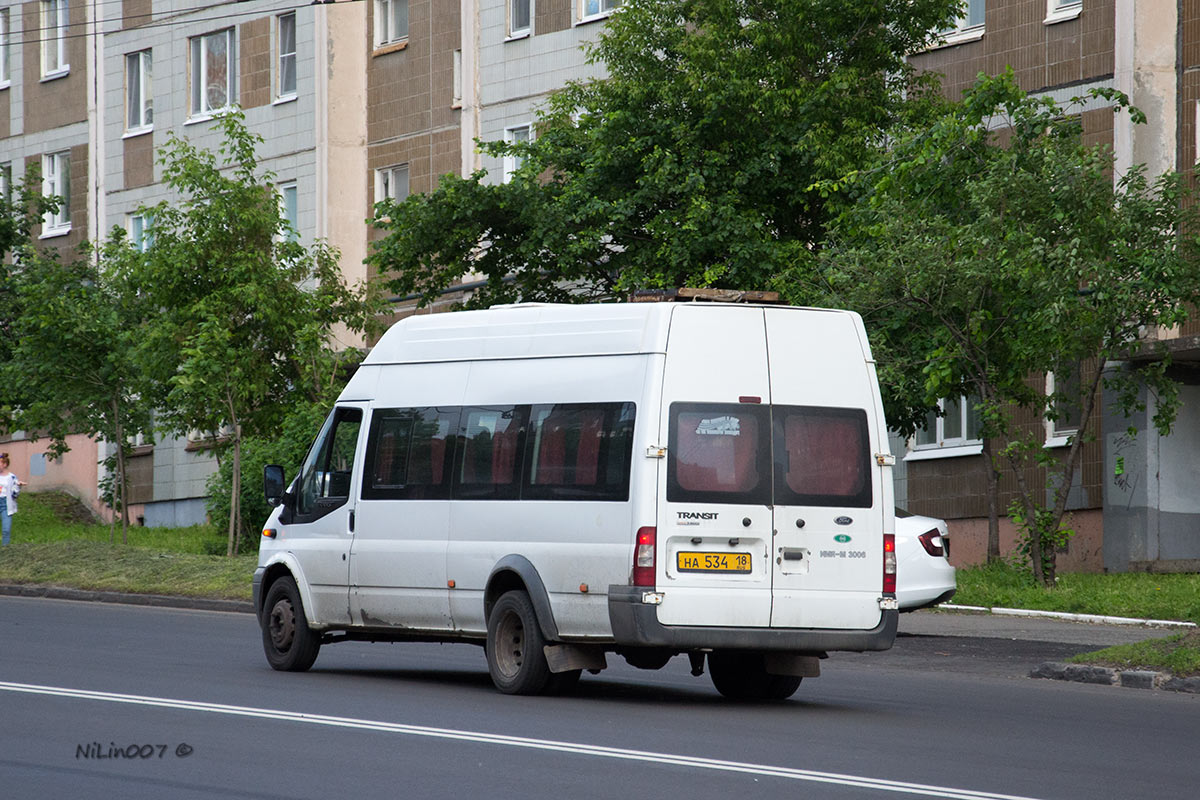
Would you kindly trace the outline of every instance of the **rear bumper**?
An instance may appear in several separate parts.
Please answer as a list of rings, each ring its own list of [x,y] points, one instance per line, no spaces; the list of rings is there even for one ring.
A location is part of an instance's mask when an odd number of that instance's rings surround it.
[[[871,630],[729,627],[665,626],[657,621],[657,606],[642,602],[642,595],[648,590],[638,587],[611,584],[608,588],[608,607],[614,638],[618,645],[660,647],[685,650],[702,648],[792,652],[852,651],[858,652],[888,650],[892,645],[897,632],[898,610],[882,610],[880,624]]]

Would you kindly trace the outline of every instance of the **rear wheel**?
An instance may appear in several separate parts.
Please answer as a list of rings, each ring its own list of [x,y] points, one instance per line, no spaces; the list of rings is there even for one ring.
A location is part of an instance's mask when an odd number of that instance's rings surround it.
[[[266,596],[261,624],[264,648],[268,662],[274,669],[284,671],[304,671],[310,668],[318,655],[320,644],[319,636],[311,630],[307,622],[299,592],[292,577],[282,577],[271,584]]]
[[[716,689],[727,698],[735,700],[783,700],[792,696],[798,689],[802,681],[800,676],[777,675],[766,672],[764,656],[760,653],[731,651],[718,651],[708,654],[708,665],[711,678]]]
[[[532,604],[526,592],[514,590],[502,595],[494,606],[488,619],[487,656],[490,675],[497,689],[504,693],[525,695],[540,694],[551,688],[552,680],[556,687],[570,681],[569,673],[563,673],[561,678],[551,673],[544,654],[545,640],[540,630]]]

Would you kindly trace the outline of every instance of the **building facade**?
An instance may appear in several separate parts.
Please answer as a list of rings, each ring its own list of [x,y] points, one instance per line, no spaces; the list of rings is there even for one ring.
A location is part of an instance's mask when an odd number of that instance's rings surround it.
[[[946,93],[959,97],[979,73],[996,74],[1010,66],[1022,89],[1063,102],[1086,95],[1089,88],[1117,88],[1148,116],[1147,124],[1134,126],[1127,114],[1115,114],[1105,101],[1089,101],[1082,113],[1086,141],[1112,147],[1118,176],[1135,164],[1145,164],[1152,175],[1171,169],[1192,176],[1200,126],[1200,1],[1187,0],[970,0],[964,15],[945,36],[945,45],[911,57],[915,67],[943,74]],[[1148,332],[1151,339],[1165,339],[1175,358],[1174,375],[1183,383],[1181,411],[1171,436],[1158,436],[1150,422],[1155,398],[1146,395],[1147,411],[1127,421],[1106,402],[1073,479],[1069,506],[1077,535],[1059,559],[1067,569],[1193,571],[1200,569],[1200,495],[1194,491],[1200,459],[1200,320],[1177,329]],[[910,510],[949,519],[957,563],[978,563],[986,556],[985,470],[980,441],[971,435],[968,418],[950,430],[951,437],[918,437],[904,445],[907,454],[900,486]],[[1061,452],[1067,438],[1040,417],[1030,414],[1019,426],[1044,437],[1048,448]],[[1011,475],[1001,483],[1002,511],[1015,489]],[[1002,541],[1010,547],[1014,537],[1011,526],[1002,526]],[[1044,483],[1044,475],[1032,470],[1027,479]],[[1131,425],[1140,433],[1128,435]]]

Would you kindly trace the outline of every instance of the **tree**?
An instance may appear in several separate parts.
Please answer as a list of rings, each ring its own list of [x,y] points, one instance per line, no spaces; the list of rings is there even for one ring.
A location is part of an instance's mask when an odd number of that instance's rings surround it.
[[[122,541],[127,542],[128,526],[126,457],[129,436],[149,430],[149,406],[141,393],[142,383],[134,357],[141,307],[136,298],[127,294],[107,265],[124,256],[129,247],[120,231],[106,246],[99,260],[83,245],[75,257],[63,262],[55,251],[40,251],[27,244],[18,246],[19,264],[10,271],[10,284],[18,315],[12,320],[12,340],[9,356],[0,366],[0,384],[21,387],[20,400],[14,410],[16,426],[49,435],[51,456],[67,451],[66,436],[81,433],[117,444],[111,507],[122,516]]]
[[[904,56],[923,47],[956,13],[953,0],[891,0],[866,4],[832,0],[632,0],[610,18],[588,58],[606,69],[607,78],[568,85],[542,110],[532,143],[482,145],[489,154],[518,157],[523,163],[507,183],[488,185],[482,172],[463,178],[447,174],[431,194],[377,204],[374,225],[386,232],[368,261],[393,276],[391,288],[399,294],[418,293],[426,303],[471,270],[487,279],[470,303],[477,306],[520,299],[566,301],[619,296],[634,288],[694,286],[765,289],[778,271],[809,260],[841,195],[824,195],[808,187],[856,168],[897,119],[922,112],[931,102],[932,79],[915,77]]]
[[[130,272],[129,280],[156,312],[140,328],[139,363],[154,383],[157,419],[170,431],[181,434],[196,430],[211,434],[219,458],[228,453],[232,459],[232,484],[227,553],[236,553],[240,536],[241,452],[243,437],[275,430],[292,402],[318,396],[336,376],[338,363],[349,356],[332,348],[332,334],[340,327],[353,332],[374,332],[382,294],[371,285],[348,287],[341,278],[337,253],[322,241],[307,248],[298,243],[283,216],[270,172],[260,171],[255,147],[263,140],[247,130],[242,113],[235,111],[219,116],[215,122],[224,138],[216,154],[171,134],[160,152],[164,181],[180,198],[146,209],[153,244]]]
[[[990,473],[991,517],[996,517],[1000,458],[1013,470],[1018,487],[1011,517],[1023,528],[1034,577],[1046,586],[1054,584],[1056,543],[1070,532],[1063,525],[1069,489],[1084,440],[1092,435],[1101,387],[1113,391],[1115,409],[1129,416],[1137,407],[1137,387],[1145,385],[1158,397],[1153,423],[1165,435],[1175,416],[1177,387],[1167,374],[1169,357],[1163,348],[1155,361],[1131,363],[1128,356],[1142,344],[1142,331],[1179,324],[1200,295],[1196,212],[1178,175],[1168,173],[1151,181],[1140,167],[1113,179],[1113,155],[1107,147],[1084,145],[1078,106],[1027,97],[1009,74],[980,80],[964,99],[931,125],[898,134],[895,148],[875,167],[853,178],[868,194],[839,219],[831,245],[822,255],[824,289],[832,301],[861,310],[869,323],[892,424],[910,433],[939,398],[972,395],[979,399]],[[1067,407],[1076,409],[1080,427],[1062,456],[1048,451],[1035,436],[1018,432],[1014,414],[1021,408],[1056,419]],[[1094,90],[1114,104],[1114,111],[1145,121],[1118,91]],[[1075,379],[1057,381],[1051,396],[1042,389],[1041,376],[1048,372]],[[1046,486],[1030,483],[1026,470],[1031,464],[1046,470]],[[1007,441],[996,453],[990,445]]]

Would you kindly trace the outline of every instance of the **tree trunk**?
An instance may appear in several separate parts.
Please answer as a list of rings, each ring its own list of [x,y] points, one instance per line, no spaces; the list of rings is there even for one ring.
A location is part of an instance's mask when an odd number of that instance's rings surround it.
[[[227,556],[235,556],[237,545],[238,510],[240,503],[240,475],[241,469],[240,448],[241,442],[238,433],[238,428],[235,424],[233,451],[232,475],[231,484],[231,503],[227,547]]]
[[[994,563],[1000,561],[999,512],[999,478],[1000,474],[997,468],[993,448],[994,441],[992,437],[984,437],[982,445],[982,451],[985,458],[986,480],[986,488],[988,511],[987,563]]]

